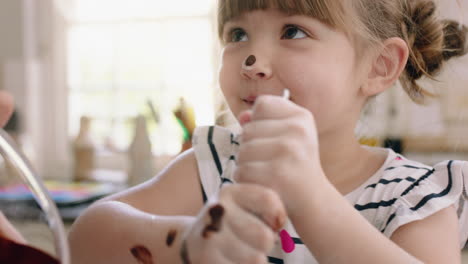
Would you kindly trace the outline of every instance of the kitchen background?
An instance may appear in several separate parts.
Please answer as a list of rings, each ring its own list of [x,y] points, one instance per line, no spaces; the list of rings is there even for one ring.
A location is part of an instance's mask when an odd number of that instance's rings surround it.
[[[217,42],[215,12],[215,0],[175,0],[167,1],[145,0],[0,0],[0,88],[12,92],[16,101],[16,113],[6,128],[16,139],[52,192],[68,225],[89,203],[102,196],[140,182],[154,175],[173,157],[183,149],[190,147],[189,140],[193,125],[232,124],[232,118],[225,110],[217,84],[217,71],[220,48]],[[430,164],[447,159],[468,159],[468,55],[449,63],[436,82],[421,81],[440,96],[422,107],[412,103],[398,86],[376,99],[363,114],[357,133],[363,143],[393,147],[409,157]],[[0,207],[33,243],[51,252],[51,236],[44,227],[44,219],[34,208],[30,195],[18,183],[18,178],[8,164],[2,163],[0,178]],[[439,0],[441,17],[459,20],[468,25],[468,0]]]

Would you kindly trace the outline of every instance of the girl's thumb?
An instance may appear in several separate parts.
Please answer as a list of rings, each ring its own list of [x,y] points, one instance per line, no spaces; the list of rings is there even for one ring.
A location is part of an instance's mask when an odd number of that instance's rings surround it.
[[[251,122],[252,112],[251,110],[247,110],[245,111],[240,114],[238,119],[241,126],[243,126],[247,123]]]

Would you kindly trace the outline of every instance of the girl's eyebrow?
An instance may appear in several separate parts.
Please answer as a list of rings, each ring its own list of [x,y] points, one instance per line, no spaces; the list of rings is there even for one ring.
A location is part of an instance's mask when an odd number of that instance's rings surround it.
[[[297,14],[289,14],[282,17],[281,17],[277,20],[296,20],[300,21],[304,23],[313,23],[315,24],[324,26],[325,25],[321,21],[316,18],[308,16]],[[228,27],[233,25],[234,24],[247,24],[250,22],[243,20],[242,21],[242,17],[237,17],[225,22],[224,27]]]
[[[296,24],[304,26],[306,28],[312,29],[317,33],[321,32],[324,33],[332,31],[336,30],[335,29],[329,25],[323,22],[316,18],[308,16],[300,15],[292,15],[285,19],[293,20],[292,24]]]
[[[310,16],[308,16],[293,14],[295,15],[290,15],[284,19],[289,19],[296,20],[300,21],[304,23],[312,23],[315,25],[323,26],[327,25],[325,24],[318,19]],[[306,20],[307,18],[307,22]]]
[[[224,24],[224,28],[229,27],[231,27],[237,24],[247,23],[243,21],[239,18],[234,18],[228,21]]]

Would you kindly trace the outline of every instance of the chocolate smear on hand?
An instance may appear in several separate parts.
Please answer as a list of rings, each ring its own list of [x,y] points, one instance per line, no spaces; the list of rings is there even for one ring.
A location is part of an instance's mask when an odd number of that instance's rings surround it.
[[[205,239],[209,237],[210,232],[219,232],[221,228],[221,221],[225,211],[223,206],[219,205],[214,205],[209,211],[209,212],[211,219],[211,223],[207,225],[204,229],[202,233],[203,238],[205,238]]]
[[[177,230],[173,229],[171,229],[168,234],[166,239],[166,243],[168,247],[171,247],[173,243],[174,242],[177,235]]]
[[[137,259],[139,263],[144,264],[154,264],[153,260],[152,259],[152,255],[150,251],[144,246],[140,245],[137,245],[130,249],[131,254]]]

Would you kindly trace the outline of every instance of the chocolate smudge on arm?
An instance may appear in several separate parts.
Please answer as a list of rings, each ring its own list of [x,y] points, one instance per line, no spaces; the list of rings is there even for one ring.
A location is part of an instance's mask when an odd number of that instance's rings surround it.
[[[154,264],[153,260],[152,259],[152,255],[148,248],[144,247],[146,246],[139,245],[137,245],[130,249],[131,254],[137,259],[139,263],[144,264]]]

